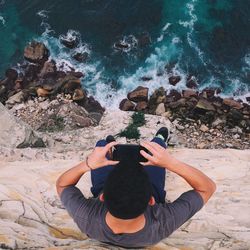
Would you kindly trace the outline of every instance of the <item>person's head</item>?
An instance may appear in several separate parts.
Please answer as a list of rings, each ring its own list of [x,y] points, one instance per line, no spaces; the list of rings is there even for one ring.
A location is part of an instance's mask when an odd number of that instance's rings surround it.
[[[152,187],[147,174],[143,167],[138,163],[134,163],[123,161],[116,165],[113,171],[109,175],[105,183],[104,187],[103,196],[104,202],[110,214],[117,218],[124,219],[132,219],[137,217],[141,215],[147,209],[148,204],[152,205],[154,204],[154,200],[152,196]]]

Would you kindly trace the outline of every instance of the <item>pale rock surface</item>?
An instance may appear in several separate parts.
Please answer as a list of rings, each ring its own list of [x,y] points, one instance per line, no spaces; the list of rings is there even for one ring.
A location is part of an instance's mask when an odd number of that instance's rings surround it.
[[[82,234],[61,204],[55,189],[55,182],[59,175],[85,158],[92,149],[96,141],[101,138],[105,138],[109,133],[114,134],[120,132],[130,121],[130,114],[119,111],[106,113],[99,126],[71,131],[67,134],[56,133],[44,136],[50,144],[50,148],[36,149],[10,149],[6,147],[0,147],[0,249],[45,249],[50,250],[61,249],[65,250],[82,249],[119,249],[96,241],[88,239],[86,235]],[[172,154],[179,159],[200,169],[210,176],[217,184],[217,192],[204,208],[172,235],[155,246],[148,248],[157,250],[196,249],[204,250],[209,249],[250,249],[250,215],[249,211],[250,203],[250,150],[243,151],[230,149],[216,150],[184,149],[170,149]],[[167,199],[172,201],[190,187],[179,177],[172,173],[167,173],[166,183]],[[163,117],[146,116],[147,124],[139,129],[143,140],[150,140],[160,126],[171,126],[170,122]],[[78,186],[86,196],[90,196],[90,176],[88,172],[80,181]],[[126,138],[118,138],[119,142],[126,143]]]
[[[25,147],[28,145],[36,145],[45,146],[43,142],[31,128],[26,124],[20,120],[16,118],[6,109],[2,103],[0,103],[0,147],[7,147],[11,148],[20,147]]]

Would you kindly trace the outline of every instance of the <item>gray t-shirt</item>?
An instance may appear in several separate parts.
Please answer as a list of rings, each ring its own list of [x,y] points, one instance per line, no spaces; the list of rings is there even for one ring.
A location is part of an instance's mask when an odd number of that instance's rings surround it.
[[[146,219],[146,223],[143,229],[135,233],[130,233],[114,234],[105,221],[107,210],[103,203],[97,198],[92,198],[86,199],[78,188],[74,186],[69,186],[62,191],[61,200],[70,215],[83,233],[87,234],[91,238],[104,242],[125,247],[141,247],[153,245],[167,237],[201,209],[203,205],[203,200],[199,193],[193,190],[183,193],[178,199],[171,203],[160,204],[156,204],[153,206],[148,206],[144,214]]]

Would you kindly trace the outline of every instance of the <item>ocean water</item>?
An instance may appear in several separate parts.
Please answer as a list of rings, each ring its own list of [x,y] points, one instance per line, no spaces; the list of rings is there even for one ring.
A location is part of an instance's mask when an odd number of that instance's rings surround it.
[[[120,100],[125,97],[127,92],[139,85],[148,86],[152,92],[156,87],[163,86],[167,89],[175,88],[180,89],[185,88],[186,79],[189,75],[193,75],[197,78],[200,89],[207,87],[220,87],[224,96],[235,96],[244,98],[250,91],[250,0],[242,0],[149,0],[77,0],[73,1],[59,0],[0,0],[0,75],[4,74],[5,69],[22,61],[23,50],[26,44],[33,39],[44,42],[51,52],[51,57],[56,59],[57,65],[65,69],[72,67],[83,72],[87,75],[82,81],[83,86],[104,105],[117,107]],[[62,34],[70,36],[77,35],[82,39],[78,47],[72,50],[66,48],[60,44],[59,38]],[[164,69],[166,65],[174,67],[174,73],[182,76],[181,82],[175,87],[168,85],[168,75]],[[72,59],[72,54],[78,51],[89,53],[90,57],[86,63],[80,63]],[[144,46],[140,46],[139,36],[146,33],[151,36],[151,44]],[[122,52],[114,48],[114,43],[123,41],[129,45]],[[144,83],[140,78],[145,76],[153,79]]]

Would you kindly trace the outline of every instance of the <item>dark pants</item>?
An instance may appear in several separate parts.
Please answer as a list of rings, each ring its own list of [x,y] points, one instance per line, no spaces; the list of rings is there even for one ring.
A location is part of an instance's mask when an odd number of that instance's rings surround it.
[[[153,166],[145,166],[144,168],[146,171],[149,177],[151,183],[153,187],[153,195],[157,203],[164,203],[165,199],[166,193],[164,189],[165,183],[165,175],[166,171],[164,168]],[[104,184],[110,172],[113,170],[114,166],[108,166],[93,170],[91,172],[91,178],[92,184],[91,191],[94,197],[97,197],[101,192],[103,190]],[[166,148],[166,144],[165,143],[162,139],[156,137],[151,141],[157,143],[163,147]],[[106,140],[101,140],[97,142],[96,146],[98,147],[102,147],[106,145],[107,144]]]

